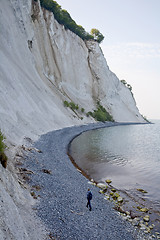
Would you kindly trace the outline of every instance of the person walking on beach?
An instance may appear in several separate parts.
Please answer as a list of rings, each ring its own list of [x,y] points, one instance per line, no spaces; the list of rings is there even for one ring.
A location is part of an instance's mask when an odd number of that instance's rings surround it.
[[[88,208],[88,205],[89,207],[90,212],[92,208],[91,205],[92,193],[90,189],[88,189],[87,196],[87,201],[88,199],[86,207]]]

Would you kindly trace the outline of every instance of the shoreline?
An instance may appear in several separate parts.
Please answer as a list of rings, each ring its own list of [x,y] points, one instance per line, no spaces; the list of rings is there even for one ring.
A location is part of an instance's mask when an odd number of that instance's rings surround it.
[[[33,146],[41,152],[34,151],[25,153],[25,160],[23,164],[25,168],[33,172],[33,174],[30,174],[29,183],[32,193],[37,200],[37,204],[34,208],[37,215],[48,231],[49,233],[49,239],[76,239],[124,239],[128,240],[135,239],[149,239],[147,238],[142,238],[141,233],[135,229],[132,224],[122,218],[117,211],[113,209],[114,205],[110,202],[105,200],[103,196],[99,192],[98,188],[90,184],[87,180],[72,163],[67,155],[69,143],[82,132],[99,128],[132,124],[144,124],[142,123],[94,123],[86,125],[69,127],[54,131],[41,136],[39,140]],[[91,188],[93,195],[92,205],[93,211],[89,212],[86,206],[86,193],[88,188]]]
[[[93,180],[89,173],[87,174],[83,169],[79,167],[75,160],[72,156],[71,151],[71,145],[73,140],[81,134],[81,132],[79,135],[73,138],[68,147],[68,153],[67,153],[70,159],[73,164],[82,174],[84,176],[94,185],[98,187],[97,183],[98,184],[102,184],[104,185],[100,191],[104,196],[108,200],[115,203],[115,209],[123,215],[121,216],[127,219],[127,217],[131,223],[135,226],[136,226],[140,229],[141,228],[147,235],[147,233],[152,234],[152,236],[160,235],[160,224],[158,224],[158,220],[160,215],[160,211],[158,210],[157,206],[155,206],[153,201],[152,201],[147,197],[145,195],[145,190],[141,189],[140,190],[138,195],[138,188],[136,193],[129,190],[122,189],[115,187],[112,183],[108,184],[103,181],[96,182],[94,178]],[[119,194],[123,199],[123,203],[120,204],[120,206],[117,206],[117,199],[112,192],[113,188],[118,196]],[[148,215],[150,220],[147,223],[143,220],[146,215]],[[114,127],[115,126],[125,125],[123,124],[118,124],[112,126]],[[131,124],[124,124],[126,125],[130,125]],[[159,238],[154,237],[158,240]],[[105,185],[107,189],[103,189],[105,188]],[[113,127],[111,126],[109,126],[107,127]],[[84,130],[82,133],[85,132]]]
[[[75,168],[79,169],[79,170],[82,174],[84,176],[89,180],[91,180],[91,177],[85,173],[86,172],[82,170],[78,165],[71,155],[70,153],[70,149],[72,141],[83,133],[88,131],[92,131],[102,128],[104,128],[118,126],[137,125],[152,124],[151,122],[141,123],[131,122],[127,123],[129,122],[104,122],[106,123],[98,122],[100,123],[95,123],[91,124],[93,123],[87,125],[89,127],[89,128],[82,131],[73,137],[68,144],[67,153],[67,154],[69,157],[72,163],[75,167]],[[82,126],[86,126],[86,125],[82,125]],[[98,183],[96,182],[95,182],[96,184]],[[91,129],[90,127],[91,125]]]

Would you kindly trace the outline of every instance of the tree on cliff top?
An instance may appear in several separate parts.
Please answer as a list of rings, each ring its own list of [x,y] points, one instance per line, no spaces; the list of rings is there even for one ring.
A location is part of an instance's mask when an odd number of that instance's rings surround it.
[[[65,29],[68,29],[73,32],[77,35],[84,40],[94,40],[98,42],[99,43],[101,43],[104,38],[104,37],[97,29],[93,29],[91,30],[91,34],[85,31],[85,29],[81,26],[76,24],[76,22],[72,19],[70,15],[66,10],[62,9],[60,5],[55,1],[51,0],[40,0],[41,7],[42,7],[54,13],[55,18],[59,23],[64,25]],[[33,0],[36,2],[37,2],[37,0]]]
[[[100,32],[98,29],[93,28],[93,30],[92,28],[90,33],[92,33],[90,34],[94,37],[94,41],[95,40],[99,43],[101,43],[103,41],[104,37]]]

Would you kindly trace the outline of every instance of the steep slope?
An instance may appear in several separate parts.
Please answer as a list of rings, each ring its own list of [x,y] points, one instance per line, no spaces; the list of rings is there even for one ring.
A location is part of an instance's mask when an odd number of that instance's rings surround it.
[[[87,118],[83,114],[83,120],[70,110],[64,108],[63,100],[73,101],[86,110],[86,112],[95,109],[97,100],[100,100],[102,105],[107,109],[116,121],[129,121],[138,122],[143,120],[139,113],[134,100],[130,92],[109,69],[98,43],[91,41],[85,42],[69,30],[65,30],[63,26],[57,23],[52,13],[40,8],[39,2],[21,0],[2,0],[3,4],[3,8],[0,15],[0,29],[1,33],[0,48],[0,80],[1,84],[0,97],[0,120],[1,128],[9,140],[14,143],[21,142],[25,136],[33,138],[48,131],[76,124],[83,124],[95,120]]]

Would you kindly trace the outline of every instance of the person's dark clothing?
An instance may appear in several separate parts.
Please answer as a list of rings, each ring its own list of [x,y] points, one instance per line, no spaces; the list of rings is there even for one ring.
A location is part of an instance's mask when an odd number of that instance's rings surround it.
[[[92,194],[91,191],[88,191],[87,194],[87,201],[88,199],[87,206],[88,209],[88,205],[89,207],[90,212],[92,208],[91,205]]]

